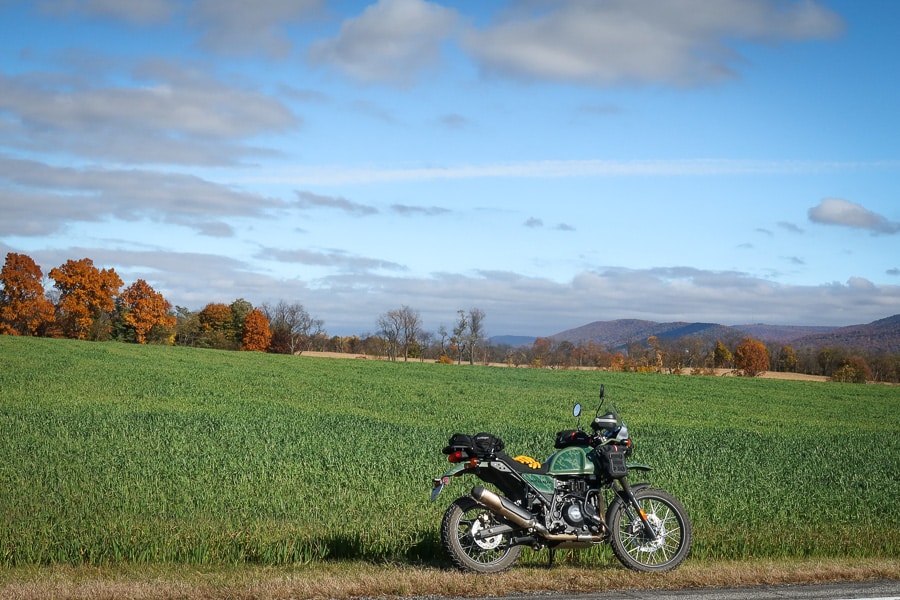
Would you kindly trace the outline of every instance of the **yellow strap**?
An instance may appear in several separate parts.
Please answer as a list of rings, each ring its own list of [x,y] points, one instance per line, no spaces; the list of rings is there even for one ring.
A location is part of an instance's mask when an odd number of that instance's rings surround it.
[[[515,460],[528,466],[535,469],[539,469],[541,467],[541,463],[537,461],[533,458],[525,455],[514,456],[514,460]]]

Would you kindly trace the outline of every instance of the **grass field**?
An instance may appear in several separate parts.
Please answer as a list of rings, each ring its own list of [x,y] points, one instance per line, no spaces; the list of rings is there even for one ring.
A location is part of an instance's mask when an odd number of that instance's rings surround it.
[[[331,359],[0,336],[0,566],[147,564],[234,565],[238,564],[289,565],[322,563],[340,559],[420,565],[443,565],[438,539],[440,515],[453,498],[467,492],[476,480],[455,480],[436,504],[429,504],[430,481],[448,466],[440,452],[451,433],[487,430],[504,437],[509,452],[547,457],[557,430],[572,427],[571,408],[576,400],[593,409],[601,382],[625,418],[636,444],[634,459],[655,466],[649,480],[681,498],[694,520],[693,560],[721,560],[835,557],[896,559],[900,551],[900,387],[746,379],[518,369]],[[611,552],[605,547],[560,558],[582,564],[611,564]],[[524,566],[547,560],[526,555]]]

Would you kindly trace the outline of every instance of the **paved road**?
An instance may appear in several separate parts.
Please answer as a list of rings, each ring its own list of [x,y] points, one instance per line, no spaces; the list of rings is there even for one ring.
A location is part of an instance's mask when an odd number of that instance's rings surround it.
[[[708,588],[677,590],[652,590],[614,591],[591,594],[563,595],[551,594],[516,596],[516,600],[659,600],[797,600],[900,600],[900,581],[892,580],[867,581],[866,582],[805,585],[786,585],[731,588]]]

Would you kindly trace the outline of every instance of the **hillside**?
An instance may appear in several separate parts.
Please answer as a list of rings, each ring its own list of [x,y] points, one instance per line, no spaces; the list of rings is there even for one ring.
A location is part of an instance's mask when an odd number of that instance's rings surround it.
[[[661,323],[652,321],[629,319],[593,322],[583,326],[563,331],[548,337],[557,342],[568,341],[575,344],[592,342],[614,350],[625,349],[629,344],[644,342],[649,336],[656,336],[661,340],[671,340],[693,337],[710,342],[721,340],[727,343],[749,337],[773,344],[788,344],[798,347],[820,348],[830,346],[845,347],[864,352],[881,353],[900,353],[900,314],[870,323],[837,328],[822,326],[783,326],[761,324],[729,326],[712,323],[700,323],[677,322]]]
[[[736,325],[734,328],[743,332],[752,338],[774,343],[774,342],[789,343],[807,336],[819,334],[827,334],[837,329],[836,327],[820,326],[792,326],[757,324]]]
[[[794,345],[800,347],[816,347],[839,346],[862,351],[877,353],[900,353],[900,314],[863,325],[856,325],[835,329],[829,332],[807,335],[793,341]]]
[[[490,337],[490,343],[495,346],[500,345],[504,345],[514,347],[514,348],[532,345],[536,339],[536,337],[529,336],[509,335],[502,335],[498,336],[494,336]]]
[[[711,323],[694,323],[682,322],[660,323],[651,321],[631,319],[622,319],[611,321],[598,321],[576,328],[570,329],[548,337],[555,341],[569,341],[576,344],[587,342],[592,342],[613,349],[621,349],[632,343],[641,343],[651,336],[655,336],[661,339],[676,339],[693,336],[709,339],[723,338],[733,335],[728,327]]]

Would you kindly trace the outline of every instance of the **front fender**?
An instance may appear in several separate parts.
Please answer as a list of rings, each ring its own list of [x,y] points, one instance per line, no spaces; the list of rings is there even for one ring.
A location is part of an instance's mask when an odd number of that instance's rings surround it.
[[[436,500],[444,486],[449,483],[451,477],[457,476],[467,468],[468,464],[466,463],[456,463],[439,478],[433,479],[433,488],[431,494],[431,503]]]

